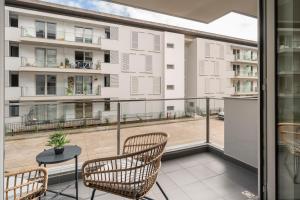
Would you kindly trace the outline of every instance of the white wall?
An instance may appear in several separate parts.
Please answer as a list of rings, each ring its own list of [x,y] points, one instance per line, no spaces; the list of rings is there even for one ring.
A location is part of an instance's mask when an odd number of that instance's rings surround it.
[[[164,32],[164,95],[166,99],[171,98],[183,98],[185,95],[185,78],[184,80],[185,74],[185,36],[182,34],[171,33],[169,32]],[[165,109],[166,111],[168,106],[174,106],[175,111],[184,111],[184,101],[166,101],[165,104]],[[175,90],[168,90],[166,85],[173,85]],[[166,65],[173,65],[175,69],[168,69]],[[168,48],[166,44],[172,44],[174,48]]]
[[[224,108],[225,118],[224,153],[232,157],[256,168],[258,168],[258,142],[259,136],[258,127],[259,119],[256,117],[259,115],[258,104],[258,98],[233,98],[229,97],[225,99],[225,103]]]

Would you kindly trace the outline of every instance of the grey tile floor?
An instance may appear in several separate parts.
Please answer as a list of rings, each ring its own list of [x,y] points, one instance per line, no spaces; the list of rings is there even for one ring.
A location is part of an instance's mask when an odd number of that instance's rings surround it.
[[[160,184],[168,195],[170,200],[244,200],[257,199],[254,197],[257,193],[257,174],[232,163],[212,153],[207,152],[168,161],[162,163],[162,168],[158,180]],[[92,191],[84,186],[81,181],[79,184],[79,193],[80,199],[84,200],[89,199]],[[97,190],[95,200],[122,200],[125,199],[98,191]],[[157,187],[157,186],[153,187],[148,196],[157,200],[165,200]],[[64,187],[67,183],[57,184],[49,187],[53,189]],[[65,191],[72,195],[75,191],[74,187],[71,187]],[[68,200],[69,198],[60,196],[54,199],[64,199]],[[46,199],[50,198],[51,196],[49,192]]]

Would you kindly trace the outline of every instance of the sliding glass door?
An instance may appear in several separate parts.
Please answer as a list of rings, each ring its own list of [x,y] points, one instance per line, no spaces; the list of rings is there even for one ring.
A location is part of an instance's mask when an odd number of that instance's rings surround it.
[[[276,25],[277,46],[276,57],[276,79],[277,83],[276,108],[277,112],[276,116],[277,126],[277,191],[277,196],[279,200],[289,200],[300,199],[300,66],[300,14],[298,10],[300,9],[300,1],[296,0],[277,0],[276,5],[277,6],[276,13],[277,18]]]

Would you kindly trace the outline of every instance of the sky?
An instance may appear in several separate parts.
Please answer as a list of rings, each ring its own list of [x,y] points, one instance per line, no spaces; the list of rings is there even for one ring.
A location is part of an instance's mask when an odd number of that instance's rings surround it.
[[[42,0],[48,2],[61,4],[90,10],[122,16],[132,18],[170,25],[202,31],[212,33],[228,36],[244,39],[255,41],[257,41],[257,19],[252,17],[247,16],[232,12],[208,24],[195,21],[153,12],[135,8],[122,5],[116,4],[102,0]]]

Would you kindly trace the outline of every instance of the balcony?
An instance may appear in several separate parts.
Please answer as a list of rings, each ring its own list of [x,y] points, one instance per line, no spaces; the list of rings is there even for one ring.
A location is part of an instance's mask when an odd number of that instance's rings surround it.
[[[99,99],[103,98],[101,95],[101,90],[100,86],[92,89],[84,89],[81,91],[75,91],[74,89],[70,89],[67,87],[48,87],[47,89],[43,88],[43,91],[39,91],[39,93],[37,93],[37,88],[35,87],[21,87],[21,95],[20,100],[23,101],[47,101],[68,100],[74,100],[95,99]]]
[[[248,56],[234,55],[232,61],[234,63],[243,63],[248,64],[246,63],[253,64],[258,64],[258,60],[257,59],[253,59]]]
[[[122,148],[122,143],[127,137],[144,133],[162,131],[169,134],[166,152],[163,157],[162,167],[159,174],[158,181],[171,200],[182,199],[192,200],[201,197],[212,200],[219,199],[256,199],[257,191],[257,155],[258,136],[256,120],[257,113],[257,100],[253,99],[230,98],[226,99],[206,98],[188,98],[184,99],[150,99],[93,101],[93,113],[100,111],[101,115],[93,115],[93,118],[66,120],[60,120],[61,113],[71,113],[61,103],[57,104],[57,119],[51,119],[45,120],[45,117],[53,116],[52,109],[47,111],[47,115],[40,116],[39,112],[31,112],[37,118],[42,117],[42,119],[33,124],[23,122],[6,124],[5,169],[10,171],[27,167],[36,166],[35,155],[44,150],[49,136],[58,128],[68,134],[71,144],[80,146],[82,150],[79,160],[79,169],[84,161],[118,154]],[[47,166],[50,174],[49,189],[62,189],[69,184],[73,176],[72,171],[74,167],[73,160],[65,163]],[[85,187],[80,180],[79,185],[79,197],[83,199],[89,199],[92,191]],[[96,199],[123,199],[112,195],[96,191]],[[148,196],[157,199],[163,199],[162,195],[157,188],[153,187]],[[165,103],[169,105],[176,104],[176,110],[165,110]],[[69,187],[63,192],[74,195],[74,187]],[[225,120],[218,115],[221,110],[225,112]],[[52,194],[48,192],[46,198],[50,198]],[[110,112],[103,110],[109,108]],[[26,103],[21,105],[26,107]],[[244,111],[248,115],[243,115]]]
[[[241,88],[235,87],[234,95],[240,96],[247,95],[258,95],[258,88],[256,87],[252,88],[248,87],[239,87]]]
[[[58,62],[49,64],[45,63],[37,63],[36,58],[21,57],[21,64],[19,70],[20,71],[33,72],[45,72],[68,73],[93,74],[97,74],[101,73],[110,74],[110,72],[117,71],[118,67],[117,65],[108,63],[103,63],[100,61],[94,61],[96,62],[89,61],[85,61],[77,60],[69,61],[69,59],[58,60],[56,61]],[[105,68],[102,67],[104,66]]]
[[[232,78],[235,79],[258,79],[258,73],[253,71],[243,70],[239,70],[237,71],[233,71],[234,75]]]
[[[54,34],[38,33],[37,33],[35,28],[33,27],[21,27],[21,34],[20,41],[30,44],[46,45],[50,45],[55,46],[59,45],[67,47],[80,48],[93,49],[97,50],[102,47],[101,46],[101,37],[100,35],[92,34],[75,34],[75,30],[74,32],[61,30],[62,31],[56,31],[56,33]]]

